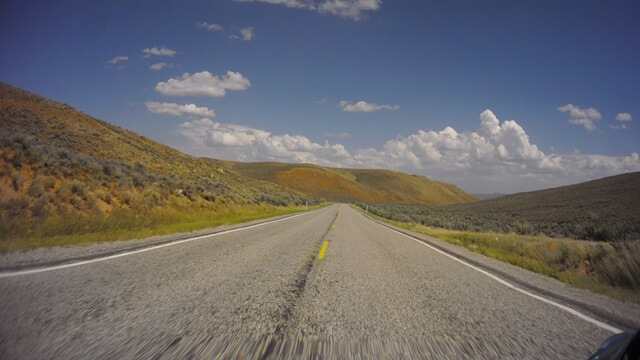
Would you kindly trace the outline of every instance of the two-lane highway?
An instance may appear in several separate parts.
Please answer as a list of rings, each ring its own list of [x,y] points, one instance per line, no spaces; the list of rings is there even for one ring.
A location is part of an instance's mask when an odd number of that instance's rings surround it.
[[[28,274],[6,274],[0,280],[0,358],[212,358],[306,357],[314,355],[337,358],[346,356],[385,357],[417,356],[491,358],[584,358],[596,350],[601,341],[612,335],[612,331],[560,308],[513,289],[477,270],[372,221],[345,205],[335,206],[276,222],[86,264]]]

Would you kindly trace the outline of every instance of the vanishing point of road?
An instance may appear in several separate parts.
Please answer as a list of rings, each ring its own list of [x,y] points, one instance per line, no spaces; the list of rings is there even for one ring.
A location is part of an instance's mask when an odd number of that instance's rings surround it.
[[[335,205],[319,210],[222,233],[55,266],[0,272],[0,359],[255,358],[479,358],[584,359],[597,350],[600,343],[614,333],[638,326],[637,307],[573,289],[566,296],[554,299],[554,291],[543,288],[549,283],[561,290],[566,287],[551,280],[471,253],[464,255],[478,260],[475,265],[446,250],[450,245],[423,236],[428,242],[404,235],[368,218],[345,205]],[[627,327],[599,315],[622,306],[629,306]],[[577,293],[582,303],[597,303],[588,309],[564,301]],[[500,275],[510,273],[515,282]]]

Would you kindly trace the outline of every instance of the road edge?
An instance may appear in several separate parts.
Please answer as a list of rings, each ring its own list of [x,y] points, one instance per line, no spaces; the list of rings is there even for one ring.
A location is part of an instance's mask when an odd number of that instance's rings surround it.
[[[504,271],[491,266],[463,254],[452,251],[433,241],[434,239],[423,234],[416,233],[406,229],[400,228],[373,218],[361,212],[357,211],[357,213],[374,222],[391,230],[396,231],[411,238],[429,245],[453,257],[457,258],[481,269],[489,273],[519,286],[540,296],[551,298],[567,305],[574,306],[585,310],[602,320],[607,321],[627,330],[637,330],[640,326],[640,321],[635,322],[632,320],[606,310],[599,306],[566,296],[530,283]],[[543,275],[521,268],[517,268],[533,275],[541,276]],[[480,254],[472,253],[492,261],[499,261]],[[572,288],[581,291],[585,290],[572,287]],[[619,300],[607,298],[614,302]]]
[[[28,262],[11,265],[0,266],[0,273],[14,272],[68,264],[117,255],[124,253],[136,251],[157,246],[165,245],[176,242],[198,237],[211,236],[231,230],[237,230],[256,225],[265,225],[269,223],[284,220],[293,217],[310,214],[332,206],[331,205],[309,211],[303,211],[286,215],[281,215],[229,225],[218,226],[213,228],[197,230],[190,232],[161,235],[157,235],[147,238],[140,239],[118,240],[112,242],[91,244],[82,247],[88,248],[95,245],[101,245],[116,244],[123,245],[117,249],[94,252],[84,255],[65,257],[53,260]],[[145,243],[128,246],[125,244],[142,241],[148,241]],[[161,237],[156,241],[152,240],[155,237]],[[2,256],[11,256],[11,254],[6,254]]]

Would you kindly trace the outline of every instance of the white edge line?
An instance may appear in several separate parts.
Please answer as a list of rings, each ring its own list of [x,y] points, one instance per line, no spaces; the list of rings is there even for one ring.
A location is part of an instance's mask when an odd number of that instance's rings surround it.
[[[464,261],[433,246],[425,242],[421,241],[403,233],[378,223],[380,225],[387,229],[410,239],[430,248],[431,249],[456,261],[483,274],[508,287],[521,293],[554,306],[570,313],[582,319],[592,323],[604,329],[616,334],[624,331],[592,318],[574,309],[550,300],[517,287],[510,283],[486,271]]]
[[[218,236],[230,233],[249,229],[282,221],[291,219],[296,217],[310,214],[321,209],[313,210],[312,211],[294,215],[279,219],[233,229],[223,231],[216,233],[189,238],[154,246],[147,247],[133,251],[125,252],[103,257],[87,260],[47,267],[0,273],[0,278],[5,278],[51,271],[94,263],[122,257],[162,248],[205,238]]]

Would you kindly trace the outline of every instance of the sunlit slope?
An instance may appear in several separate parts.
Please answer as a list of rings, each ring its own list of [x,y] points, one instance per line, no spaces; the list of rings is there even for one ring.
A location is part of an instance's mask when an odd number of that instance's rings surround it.
[[[107,225],[103,220],[116,217],[134,223],[146,217],[152,217],[171,209],[181,213],[194,213],[202,210],[227,212],[254,207],[261,203],[276,205],[302,204],[308,197],[290,189],[225,170],[208,161],[188,155],[131,132],[84,114],[65,104],[58,103],[5,84],[0,84],[0,210],[0,239],[15,236],[42,236],[99,231]]]
[[[290,164],[269,162],[257,163],[243,163],[225,162],[225,166],[240,173],[254,178],[268,181],[306,193],[327,198],[344,201],[363,201],[381,203],[425,204],[438,205],[464,203],[476,201],[475,198],[453,185],[434,181],[424,176],[410,175],[387,170],[346,169],[323,167],[310,164]]]

